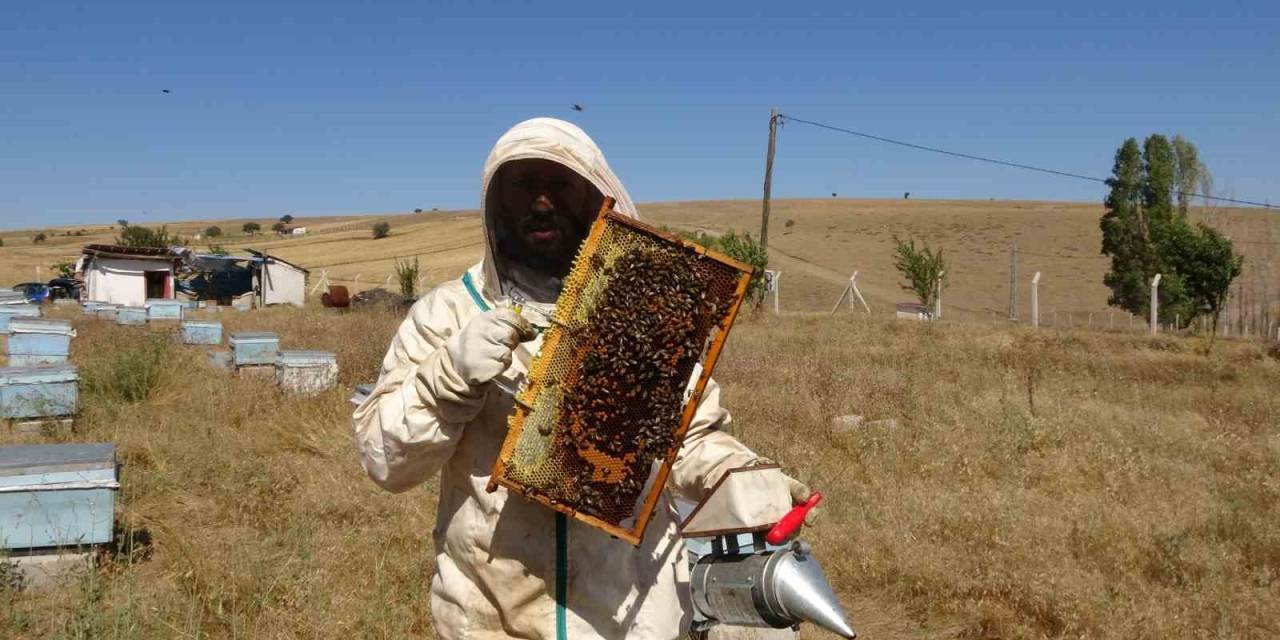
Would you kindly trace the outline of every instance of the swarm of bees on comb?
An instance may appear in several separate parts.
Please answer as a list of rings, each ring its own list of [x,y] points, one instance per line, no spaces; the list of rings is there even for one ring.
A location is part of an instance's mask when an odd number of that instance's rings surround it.
[[[743,298],[750,275],[749,267],[611,212],[597,220],[567,280],[541,352],[530,369],[528,383],[510,418],[510,429],[489,485],[492,491],[499,485],[637,544],[646,523],[724,339]],[[703,374],[692,380],[697,363],[703,362]]]

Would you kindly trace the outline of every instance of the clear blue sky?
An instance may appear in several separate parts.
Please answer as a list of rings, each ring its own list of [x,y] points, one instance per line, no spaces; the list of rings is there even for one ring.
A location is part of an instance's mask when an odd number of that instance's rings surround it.
[[[1220,184],[1238,198],[1280,199],[1280,2],[1052,3],[1016,2],[982,7],[954,2],[709,3],[515,2],[488,5],[374,2],[49,2],[5,2],[0,9],[0,227],[216,217],[336,214],[475,207],[482,161],[495,138],[516,121],[538,115],[565,117],[583,126],[601,146],[637,201],[759,197],[769,109],[915,142],[1105,177],[1115,149],[1126,136],[1180,132],[1198,144]],[[1102,186],[923,154],[791,123],[779,135],[775,196],[921,197],[1099,200]]]

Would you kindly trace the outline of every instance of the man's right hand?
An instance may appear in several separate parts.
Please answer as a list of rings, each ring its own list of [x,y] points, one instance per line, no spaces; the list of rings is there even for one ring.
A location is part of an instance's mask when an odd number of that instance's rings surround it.
[[[523,318],[512,310],[503,308],[485,312],[475,317],[460,331],[446,341],[445,346],[455,370],[469,385],[477,386],[488,382],[506,370],[511,364],[513,351],[519,343],[533,339],[537,334],[533,327]]]

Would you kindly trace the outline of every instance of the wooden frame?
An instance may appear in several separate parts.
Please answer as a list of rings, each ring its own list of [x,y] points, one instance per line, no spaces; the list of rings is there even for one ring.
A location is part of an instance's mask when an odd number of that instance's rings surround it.
[[[662,462],[646,495],[634,515],[634,527],[627,529],[553,500],[520,484],[505,478],[506,461],[513,453],[525,426],[525,420],[536,400],[551,360],[538,357],[529,371],[526,386],[516,399],[507,434],[486,489],[492,493],[501,486],[530,500],[602,530],[611,535],[638,546],[670,474],[672,464],[683,442],[728,335],[744,300],[753,272],[752,267],[730,257],[613,211],[613,198],[607,198],[582,247],[578,257],[594,254],[608,224],[618,224],[692,251],[699,256],[714,260],[740,272],[730,307],[712,331],[711,341],[701,361],[702,370],[691,394],[684,406],[680,423],[673,432],[672,444],[662,457]],[[553,326],[546,334],[542,349],[546,353],[553,353],[559,343],[560,331],[559,326]],[[555,315],[565,312],[558,304]]]

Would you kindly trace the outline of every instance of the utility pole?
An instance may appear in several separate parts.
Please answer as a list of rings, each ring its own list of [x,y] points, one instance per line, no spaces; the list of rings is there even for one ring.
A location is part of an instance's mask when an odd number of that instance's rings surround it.
[[[771,184],[776,142],[777,125],[779,118],[778,108],[772,108],[769,123],[769,134],[763,190],[762,221],[760,235],[760,246],[768,253],[768,228],[771,199]]]
[[[1009,288],[1009,319],[1014,321],[1018,320],[1017,279],[1017,250],[1016,243],[1011,245]]]

